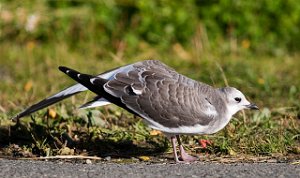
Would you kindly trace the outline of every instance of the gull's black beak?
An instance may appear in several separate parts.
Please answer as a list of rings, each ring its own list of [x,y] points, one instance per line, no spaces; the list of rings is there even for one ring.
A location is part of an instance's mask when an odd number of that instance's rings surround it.
[[[259,110],[258,106],[256,104],[252,103],[248,105],[245,106],[250,109]]]

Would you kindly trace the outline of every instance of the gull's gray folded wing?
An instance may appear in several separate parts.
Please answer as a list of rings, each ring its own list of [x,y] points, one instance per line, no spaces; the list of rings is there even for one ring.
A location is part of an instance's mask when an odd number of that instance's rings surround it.
[[[123,81],[123,77],[118,77],[124,74],[117,74],[114,80],[109,81],[105,86],[106,91],[116,97],[119,97],[124,104],[133,111],[144,117],[147,120],[151,122],[153,121],[163,126],[172,128],[173,127],[179,127],[183,125],[190,126],[197,124],[208,125],[216,115],[216,108],[206,100],[205,96],[198,92],[197,88],[190,86],[186,83],[180,82],[172,78],[166,78],[166,76],[162,76],[158,73],[153,73],[144,77],[145,81],[143,82],[138,82],[138,76],[131,82],[127,82],[128,78],[135,78],[129,75],[127,79]],[[140,74],[143,75],[145,71]]]
[[[112,80],[108,81],[104,86],[105,91],[115,97],[120,98],[123,103],[131,110],[148,120],[151,127],[156,128],[160,130],[161,126],[170,128],[184,126],[192,126],[198,124],[205,126],[209,124],[217,114],[216,108],[206,99],[208,93],[212,93],[216,90],[209,86],[195,81],[177,73],[172,69],[157,61],[145,61],[134,66],[134,69],[125,72],[117,73]]]

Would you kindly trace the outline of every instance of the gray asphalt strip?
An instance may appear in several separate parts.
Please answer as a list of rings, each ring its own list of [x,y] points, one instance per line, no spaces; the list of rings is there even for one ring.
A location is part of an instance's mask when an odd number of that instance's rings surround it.
[[[99,163],[87,164],[77,163],[42,161],[20,160],[8,160],[2,159],[0,162],[0,177],[4,178],[7,177],[67,177],[73,178],[78,177],[123,177],[191,177],[209,177],[213,178],[220,177],[244,177],[287,177],[291,177],[295,178],[300,177],[300,165],[293,165],[286,163],[243,163],[229,164],[207,163],[179,164],[150,164],[142,163],[128,164],[106,163]]]

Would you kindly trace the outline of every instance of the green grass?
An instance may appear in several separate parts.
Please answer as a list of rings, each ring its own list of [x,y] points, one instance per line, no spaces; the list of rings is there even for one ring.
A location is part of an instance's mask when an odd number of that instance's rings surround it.
[[[153,133],[140,119],[113,105],[84,111],[76,108],[94,95],[90,92],[83,93],[50,107],[51,111],[45,109],[23,119],[18,123],[12,123],[9,119],[21,110],[50,95],[74,83],[56,68],[61,65],[65,65],[86,73],[97,74],[111,68],[145,59],[159,59],[179,72],[197,80],[207,83],[216,87],[224,87],[226,83],[243,91],[249,100],[255,102],[261,109],[257,111],[247,111],[236,114],[226,128],[214,135],[196,136],[182,136],[186,146],[193,154],[214,156],[227,155],[235,157],[240,155],[259,156],[271,156],[278,155],[282,158],[294,155],[299,157],[300,149],[300,57],[298,53],[279,52],[278,55],[255,53],[246,47],[239,44],[234,48],[231,41],[223,41],[218,48],[208,46],[209,41],[200,41],[201,33],[192,38],[190,44],[183,46],[175,42],[166,49],[156,45],[153,46],[144,41],[138,41],[136,47],[131,47],[125,44],[115,48],[110,45],[106,46],[92,40],[82,41],[76,46],[70,44],[63,31],[54,31],[62,36],[62,40],[48,40],[36,39],[26,32],[21,31],[17,39],[10,40],[11,36],[1,35],[0,48],[0,145],[0,156],[15,157],[30,157],[72,154],[79,155],[96,155],[102,157],[111,156],[115,158],[127,158],[151,155],[152,159],[163,157],[171,151],[169,142],[163,135]],[[204,150],[199,145],[198,140],[204,138],[211,140],[213,144]],[[18,27],[11,25],[5,29],[13,31]],[[49,113],[53,112],[57,113],[55,117]]]

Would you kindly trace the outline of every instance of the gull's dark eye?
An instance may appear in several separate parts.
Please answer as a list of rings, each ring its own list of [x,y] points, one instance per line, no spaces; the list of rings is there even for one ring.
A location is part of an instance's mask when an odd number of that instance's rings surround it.
[[[234,97],[235,101],[237,101],[238,103],[241,102],[241,98],[240,97],[236,97],[235,99]]]

